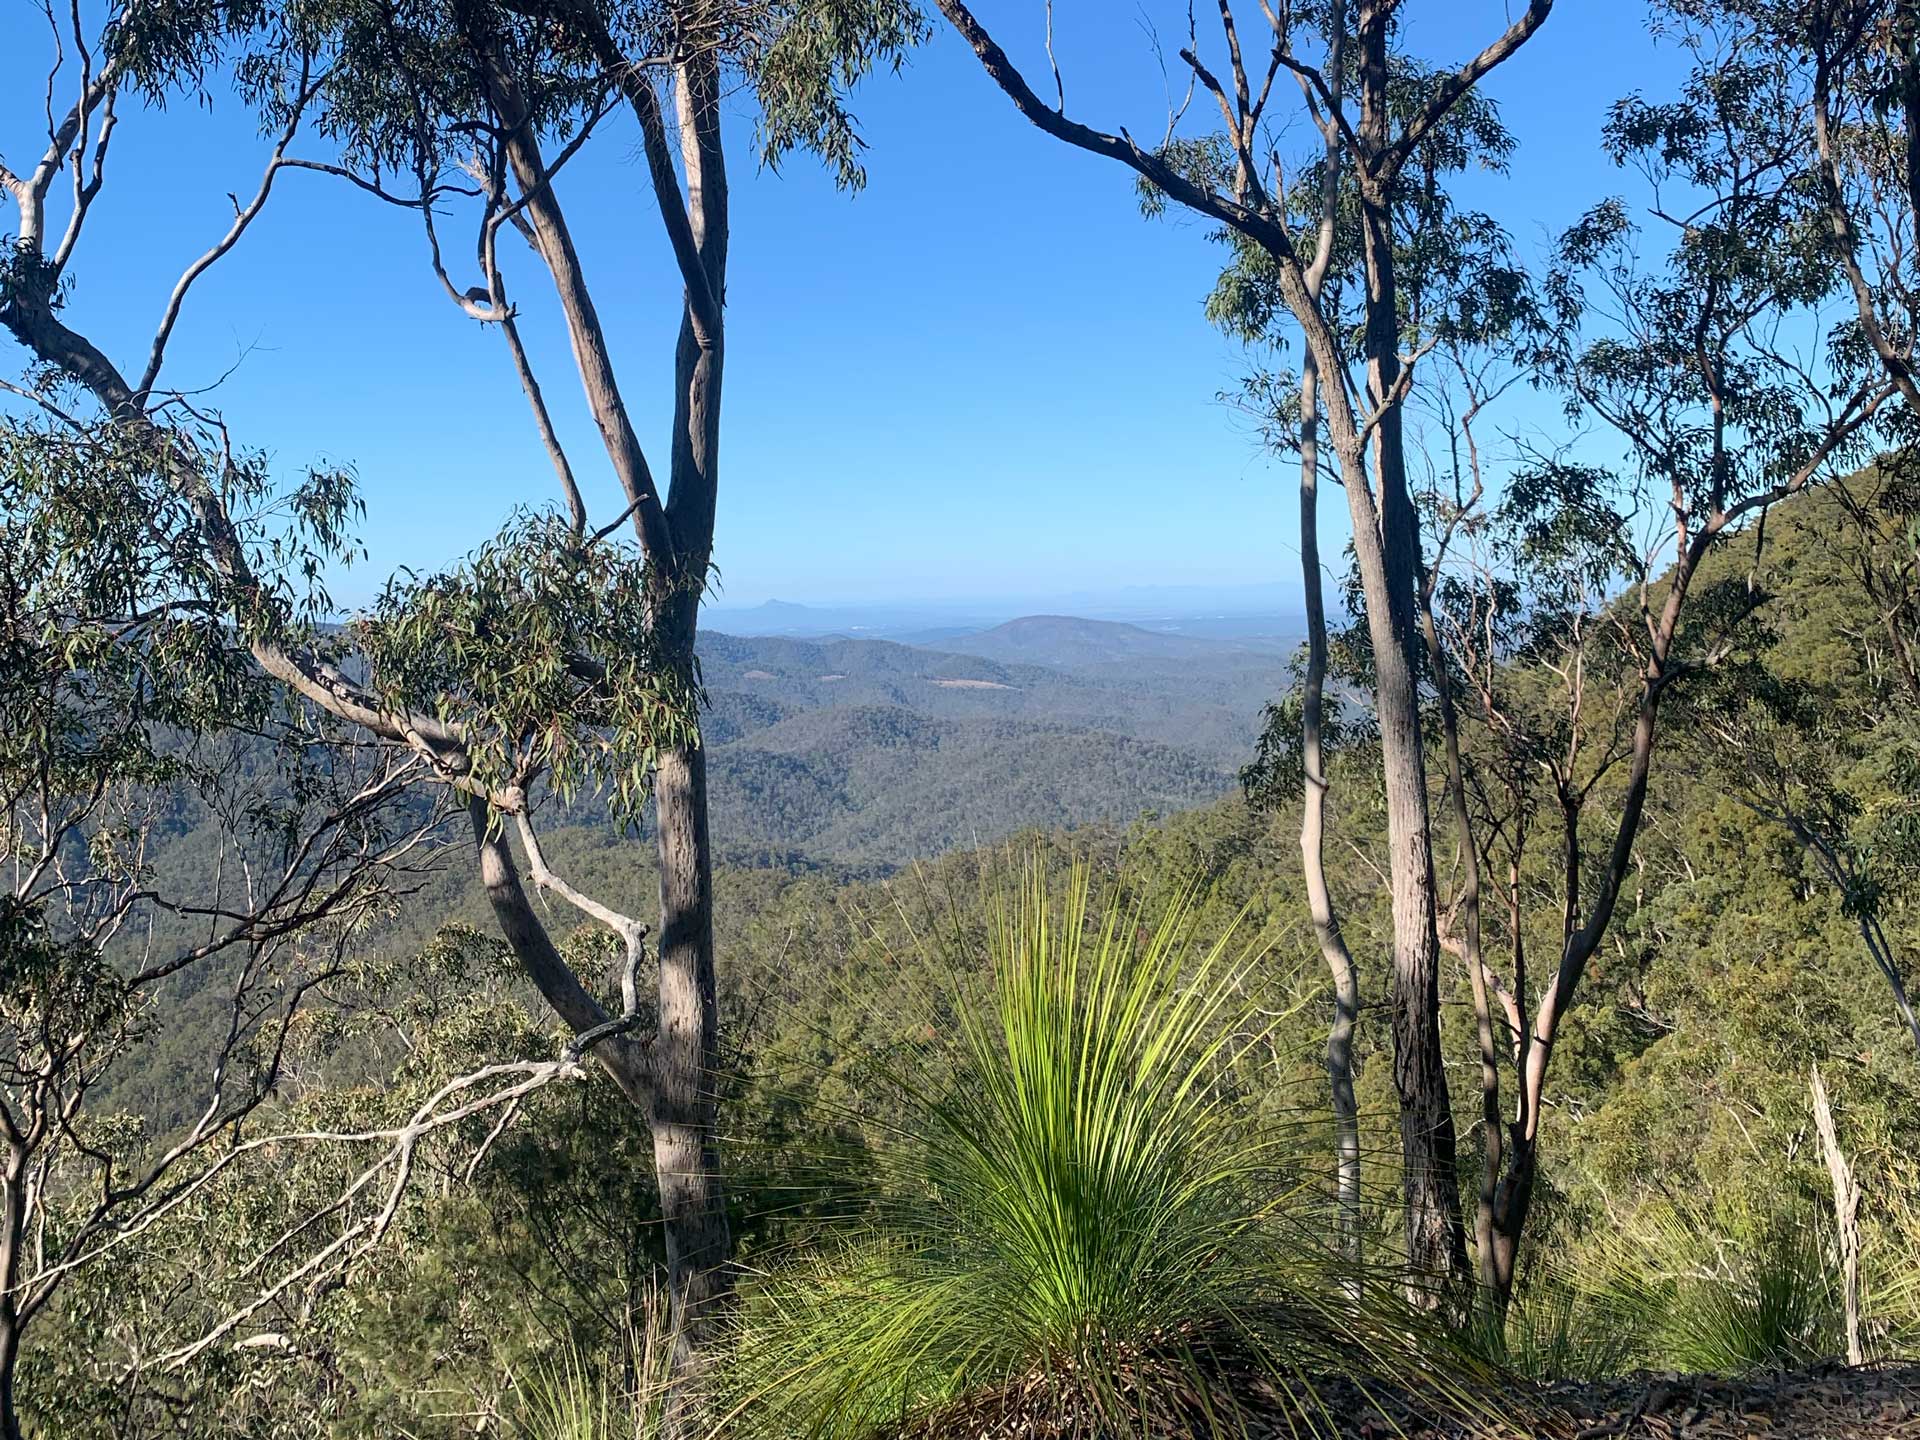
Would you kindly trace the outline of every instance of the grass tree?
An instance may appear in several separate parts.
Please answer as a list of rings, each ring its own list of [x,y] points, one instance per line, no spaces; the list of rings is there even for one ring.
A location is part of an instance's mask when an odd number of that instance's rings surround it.
[[[952,933],[943,965],[959,990],[938,1002],[954,1026],[914,1025],[923,1042],[893,1046],[870,1062],[872,1104],[894,1117],[868,1204],[801,1253],[774,1257],[743,1298],[732,1419],[744,1435],[917,1435],[1325,1433],[1335,1412],[1318,1388],[1329,1382],[1404,1396],[1410,1388],[1435,1407],[1472,1404],[1418,1318],[1388,1286],[1354,1298],[1335,1281],[1350,1270],[1317,1229],[1318,1200],[1293,1127],[1254,1118],[1243,1104],[1247,1065],[1263,1051],[1277,1021],[1262,952],[1228,928],[1202,942],[1190,893],[1156,909],[1114,890],[1097,902],[1084,865],[1058,888],[1036,858],[1019,880],[989,879],[988,924]]]

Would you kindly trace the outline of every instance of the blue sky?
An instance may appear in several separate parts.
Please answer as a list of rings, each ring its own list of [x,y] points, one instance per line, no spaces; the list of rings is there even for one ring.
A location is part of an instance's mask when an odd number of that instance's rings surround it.
[[[1221,254],[1197,220],[1143,220],[1127,173],[1043,136],[1018,118],[953,35],[939,28],[902,75],[871,80],[856,97],[872,183],[860,196],[841,194],[806,156],[769,175],[751,163],[751,110],[736,104],[733,261],[718,552],[724,603],[968,598],[1118,590],[1129,585],[1258,584],[1295,575],[1293,478],[1219,400],[1246,360],[1200,313]],[[169,384],[209,385],[237,435],[292,467],[322,457],[355,465],[367,504],[368,564],[335,582],[342,601],[361,600],[394,567],[435,568],[473,548],[518,504],[548,504],[554,488],[498,336],[457,312],[431,279],[417,222],[326,177],[286,174],[260,223],[196,290],[170,354]],[[212,108],[125,114],[107,186],[73,270],[72,320],[136,370],[172,279],[231,219],[227,192],[250,193],[266,149],[232,99],[216,94]],[[1638,3],[1562,0],[1544,29],[1490,86],[1522,143],[1510,176],[1470,179],[1465,199],[1502,217],[1527,255],[1596,199],[1632,186],[1597,153],[1605,107],[1632,88],[1666,94],[1682,67],[1652,44]],[[664,471],[676,286],[630,131],[610,124],[560,182],[643,441]],[[1166,91],[1141,20],[1157,22],[1170,52],[1184,28],[1185,6],[1061,0],[1055,26],[1070,112],[1094,124],[1158,134]],[[508,249],[507,278],[592,507],[608,519],[618,510],[537,265]],[[0,47],[0,155],[20,166],[40,133],[44,21],[26,0],[7,0]],[[1427,0],[1414,6],[1413,49],[1434,61],[1456,61],[1499,30],[1507,8],[1493,0]],[[1021,62],[1044,73],[1039,0],[982,0],[977,11]]]

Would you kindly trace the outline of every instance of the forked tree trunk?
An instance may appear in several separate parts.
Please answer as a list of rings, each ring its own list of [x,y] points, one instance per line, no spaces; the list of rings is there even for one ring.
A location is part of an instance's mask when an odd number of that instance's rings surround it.
[[[1478,1279],[1489,1324],[1502,1334],[1513,1296],[1520,1241],[1529,1218],[1536,1171],[1537,1142],[1512,1126],[1508,1132],[1508,1155],[1505,1173],[1483,1188],[1476,1216],[1476,1236],[1478,1248]]]
[[[674,413],[667,497],[662,507],[613,376],[606,340],[563,216],[530,137],[508,147],[543,257],[555,280],[589,405],[630,502],[650,568],[649,621],[662,663],[688,675],[694,670],[699,600],[713,550],[724,347],[722,314],[729,238],[728,192],[722,145],[719,84],[712,56],[701,54],[677,65],[673,82],[684,198],[663,188],[659,197],[687,287],[674,365]],[[646,1054],[644,1112],[651,1132],[668,1274],[672,1373],[664,1430],[670,1440],[695,1434],[701,1385],[731,1291],[731,1239],[716,1141],[720,1061],[706,758],[698,743],[664,751],[653,774],[659,895],[657,1029]],[[656,186],[677,186],[651,77],[625,64],[593,7],[576,12],[640,117]],[[524,105],[503,78],[495,77],[496,103],[518,114]]]

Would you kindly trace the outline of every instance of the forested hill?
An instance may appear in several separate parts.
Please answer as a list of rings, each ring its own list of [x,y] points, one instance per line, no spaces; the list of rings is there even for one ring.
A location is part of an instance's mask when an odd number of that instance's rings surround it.
[[[1119,662],[1147,666],[1214,660],[1227,652],[1266,657],[1284,653],[1289,643],[1285,637],[1261,635],[1228,639],[1131,624],[1061,615],[1037,615],[1019,618],[977,633],[962,635],[940,642],[941,647],[958,653],[1005,661],[1054,666],[1097,665]]]
[[[758,915],[800,875],[830,886],[851,878],[884,876],[918,860],[991,843],[1019,831],[1063,831],[1206,808],[1236,790],[1235,772],[1252,749],[1263,704],[1285,683],[1284,655],[1198,641],[1177,667],[1021,665],[877,640],[738,637],[709,631],[700,642],[702,673],[711,704],[703,720],[722,901],[717,921],[725,947],[744,945]],[[652,847],[622,838],[596,801],[548,815],[547,851],[562,872],[641,911],[653,886]],[[114,1101],[168,1126],[185,1120],[179,1096],[193,1094],[207,1038],[221,1022],[221,994],[186,986],[176,997],[178,1042],[156,1047],[115,1089]],[[489,933],[493,923],[474,880],[468,841],[448,831],[449,857],[381,927],[373,948],[395,958],[420,952],[444,924],[458,920]],[[190,805],[156,859],[171,871],[204,869],[220,851],[214,822]]]
[[[701,642],[702,673],[711,703],[703,725],[713,779],[714,831],[723,853],[737,862],[829,863],[886,868],[1030,827],[1066,827],[1184,809],[1222,796],[1253,745],[1262,706],[1284,683],[1286,641],[1230,642],[1159,634],[1123,625],[1037,616],[1043,633],[1077,642],[1070,664],[1055,645],[1041,665],[865,639],[804,640],[709,633]],[[1036,633],[1028,621],[951,642],[992,652],[1008,630]]]

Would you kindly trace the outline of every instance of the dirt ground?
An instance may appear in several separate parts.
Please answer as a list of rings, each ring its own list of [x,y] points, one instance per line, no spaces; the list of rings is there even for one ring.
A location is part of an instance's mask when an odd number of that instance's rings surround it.
[[[1851,1370],[1841,1367],[1733,1381],[1675,1374],[1641,1374],[1598,1383],[1555,1385],[1486,1402],[1487,1420],[1472,1423],[1424,1421],[1408,1412],[1389,1414],[1363,1401],[1342,1427],[1351,1440],[1518,1440],[1758,1440],[1920,1440],[1920,1365],[1890,1365]]]
[[[1451,1388],[1445,1401],[1342,1378],[1320,1377],[1299,1388],[1244,1377],[1235,1400],[1223,1408],[1219,1389],[1202,1405],[1173,1369],[1134,1394],[1150,1394],[1157,1403],[1118,1427],[1076,1402],[1065,1403],[1040,1378],[980,1397],[900,1431],[898,1440],[1108,1440],[1117,1435],[1189,1440],[1236,1436],[1271,1440],[1533,1440],[1912,1440],[1920,1440],[1920,1363],[1849,1368],[1832,1365],[1813,1370],[1729,1380],[1669,1373],[1631,1375],[1599,1382]]]
[[[1675,1375],[1648,1375],[1552,1392],[1546,1398],[1565,1414],[1575,1440],[1600,1440],[1606,1437],[1652,1437],[1656,1440],[1746,1440],[1750,1437],[1811,1440],[1920,1440],[1920,1365],[1898,1365],[1850,1370],[1840,1367],[1733,1382]]]

